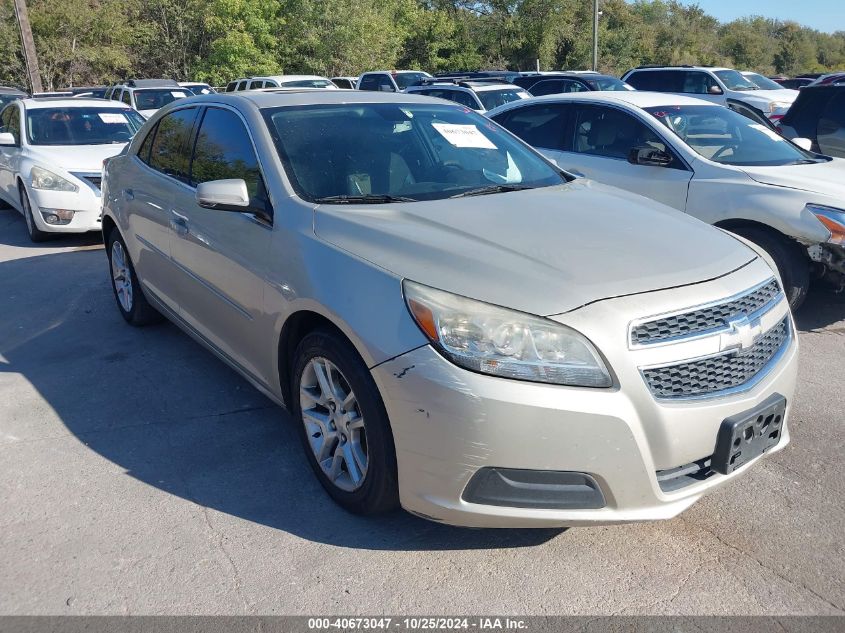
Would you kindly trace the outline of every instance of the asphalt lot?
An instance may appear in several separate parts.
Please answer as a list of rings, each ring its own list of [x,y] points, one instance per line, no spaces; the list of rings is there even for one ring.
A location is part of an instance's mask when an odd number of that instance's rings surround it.
[[[211,355],[169,323],[139,330],[125,325],[113,303],[104,254],[96,236],[65,239],[34,247],[26,237],[23,219],[13,211],[0,209],[0,614],[357,614],[404,613],[473,614],[828,614],[845,612],[845,483],[842,470],[845,369],[845,297],[816,289],[800,316],[801,378],[791,425],[793,444],[673,521],[592,529],[496,531],[458,529],[430,523],[401,512],[374,520],[347,515],[329,500],[309,470],[289,417]]]

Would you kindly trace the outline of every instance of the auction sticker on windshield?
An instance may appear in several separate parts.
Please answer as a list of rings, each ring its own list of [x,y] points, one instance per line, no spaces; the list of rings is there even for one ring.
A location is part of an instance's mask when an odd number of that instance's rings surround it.
[[[116,113],[102,112],[97,114],[102,121],[102,122],[108,124],[126,124],[126,117],[121,113]]]
[[[494,149],[498,149],[487,137],[482,134],[475,125],[469,124],[458,124],[432,123],[432,126],[451,144],[456,147],[469,148]]]

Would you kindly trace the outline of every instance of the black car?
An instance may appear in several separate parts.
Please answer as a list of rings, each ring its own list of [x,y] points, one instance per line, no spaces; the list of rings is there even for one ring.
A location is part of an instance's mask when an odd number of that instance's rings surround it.
[[[515,78],[512,83],[523,88],[535,96],[574,92],[599,91],[610,91],[633,90],[630,86],[616,77],[590,72],[561,72],[553,73],[525,75]]]
[[[805,138],[813,141],[812,149],[823,154],[845,158],[845,85],[819,85],[802,88],[797,98],[779,124],[781,133],[788,138]]]
[[[25,98],[29,96],[25,91],[17,87],[0,85],[0,111],[9,103],[15,100]]]
[[[799,78],[773,77],[769,78],[785,88],[798,90],[814,82],[814,79],[803,77]]]

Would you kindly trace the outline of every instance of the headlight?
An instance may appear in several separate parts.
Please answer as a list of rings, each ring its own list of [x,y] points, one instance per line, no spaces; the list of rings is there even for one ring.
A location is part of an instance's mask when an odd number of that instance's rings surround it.
[[[31,184],[34,189],[54,191],[74,192],[78,192],[78,187],[74,184],[54,173],[40,167],[34,166],[31,170]]]
[[[807,204],[806,208],[830,231],[831,235],[827,241],[834,244],[845,246],[845,210],[821,205],[811,204]]]
[[[590,387],[610,387],[612,383],[608,370],[594,346],[578,332],[548,319],[502,308],[405,280],[403,286],[406,303],[415,321],[437,350],[453,363],[473,371],[508,378],[563,385]]]

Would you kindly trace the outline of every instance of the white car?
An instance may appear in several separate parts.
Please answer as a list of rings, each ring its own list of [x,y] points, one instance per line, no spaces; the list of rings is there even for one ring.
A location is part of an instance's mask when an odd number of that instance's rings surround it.
[[[137,80],[131,80],[123,84],[119,84],[109,89],[104,98],[121,102],[137,110],[144,118],[148,118],[160,108],[178,99],[193,96],[192,92],[187,88],[181,86],[173,80],[159,79],[141,79]]]
[[[770,112],[769,117],[773,122],[783,118],[791,105],[797,98],[799,91],[791,89],[785,88],[774,81],[758,73],[750,71],[741,71],[742,76],[749,80],[757,86],[761,92],[759,94],[769,97],[782,105]]]
[[[480,113],[484,113],[497,107],[518,100],[531,98],[531,94],[518,86],[494,80],[479,79],[475,80],[455,78],[457,79],[438,79],[424,80],[423,84],[406,88],[404,92],[440,98],[453,101]]]
[[[783,116],[797,97],[797,91],[782,89],[781,91],[763,90],[749,78],[734,69],[714,67],[680,66],[671,66],[659,67],[645,66],[630,70],[621,79],[638,90],[671,93],[697,97],[725,106],[732,107],[737,103],[749,106],[771,118],[778,118]]]
[[[567,171],[653,199],[753,241],[768,253],[776,265],[793,309],[798,307],[807,293],[811,270],[828,275],[839,285],[845,283],[845,161],[809,152],[779,135],[762,117],[757,121],[714,103],[688,97],[636,91],[568,93],[508,104],[488,113],[489,117],[532,145]]]
[[[42,241],[52,233],[79,233],[101,230],[101,196],[100,187],[103,161],[120,153],[145,121],[137,111],[121,103],[82,98],[29,98],[11,102],[0,114],[0,198],[24,215],[29,235],[33,241]]]
[[[276,76],[263,76],[250,78],[246,84],[241,81],[235,90],[250,90],[279,88],[300,89],[304,88],[309,89],[338,89],[336,85],[329,79],[325,77],[314,75],[280,75]]]

